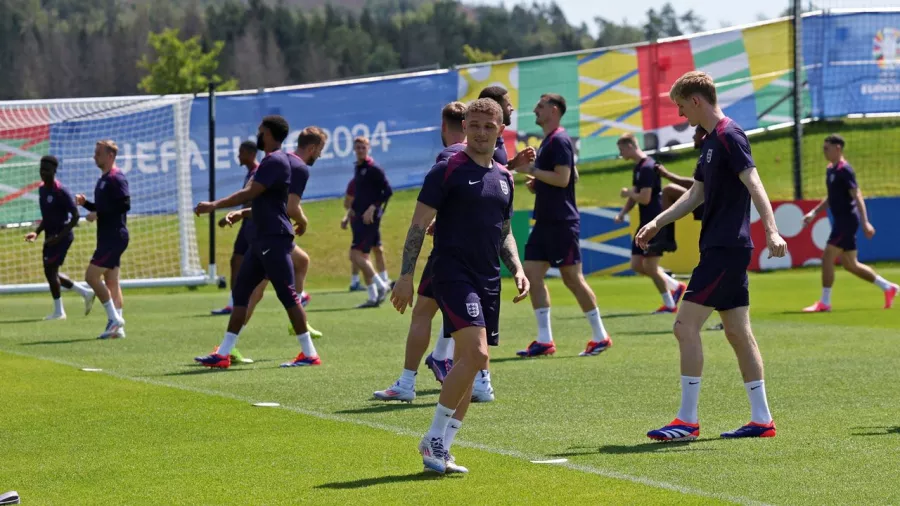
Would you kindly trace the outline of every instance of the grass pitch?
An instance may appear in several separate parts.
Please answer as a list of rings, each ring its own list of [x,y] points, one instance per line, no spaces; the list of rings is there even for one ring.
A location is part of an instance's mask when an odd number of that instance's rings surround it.
[[[385,404],[370,399],[372,391],[390,386],[400,372],[408,319],[387,307],[366,311],[349,309],[364,295],[314,291],[309,320],[327,335],[316,343],[325,365],[308,369],[278,369],[278,364],[298,352],[279,304],[270,294],[240,340],[241,351],[258,362],[224,371],[207,371],[191,364],[193,356],[208,353],[221,337],[226,320],[206,315],[222,301],[218,290],[126,292],[127,339],[107,342],[93,340],[103,325],[102,307],[88,317],[78,315],[79,299],[67,294],[68,322],[36,322],[51,309],[47,295],[4,297],[0,312],[0,374],[4,403],[0,425],[5,455],[0,474],[0,489],[16,489],[29,504],[251,503],[256,504],[323,503],[412,504],[452,500],[488,504],[669,504],[674,503],[883,504],[900,502],[900,486],[895,479],[897,454],[900,450],[900,405],[896,386],[900,377],[900,308],[883,311],[880,290],[839,272],[831,314],[801,315],[797,311],[818,297],[818,272],[805,270],[756,275],[751,280],[754,327],[766,364],[767,386],[779,436],[770,440],[720,441],[718,434],[747,422],[749,407],[732,352],[721,332],[704,332],[706,364],[701,402],[701,439],[691,444],[652,444],[643,434],[673,419],[679,400],[677,345],[671,335],[672,316],[646,314],[660,303],[649,281],[635,278],[590,278],[615,346],[599,357],[577,358],[590,329],[562,284],[552,280],[554,334],[559,350],[553,358],[526,361],[513,355],[536,335],[530,306],[503,303],[500,346],[491,350],[497,402],[472,407],[453,450],[459,462],[471,468],[471,475],[437,478],[423,474],[415,446],[430,422],[439,387],[426,369],[420,368],[417,400],[411,404]],[[900,279],[900,268],[882,267],[885,278]],[[283,408],[253,408],[257,401],[279,402]],[[531,460],[568,459],[565,464],[532,464]],[[102,368],[102,373],[81,372],[82,367]]]

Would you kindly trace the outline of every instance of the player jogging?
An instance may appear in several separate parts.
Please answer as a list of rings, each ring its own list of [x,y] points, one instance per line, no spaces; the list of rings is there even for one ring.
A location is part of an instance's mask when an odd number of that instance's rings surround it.
[[[234,242],[230,263],[230,269],[229,300],[227,306],[221,309],[211,311],[211,315],[231,315],[233,303],[233,289],[239,269],[249,245],[248,240],[248,235],[252,234],[252,222],[248,219],[243,221]],[[242,188],[246,187],[250,179],[258,166],[257,159],[258,150],[254,141],[243,141],[239,148],[238,161],[240,165],[246,167],[247,171],[243,180]],[[226,216],[219,220],[218,225],[222,227],[233,224],[228,221]]]
[[[251,292],[266,278],[270,280],[289,317],[302,351],[293,361],[282,364],[282,366],[309,366],[321,364],[307,328],[306,317],[295,288],[295,279],[292,258],[294,231],[289,219],[287,208],[292,173],[290,156],[280,149],[289,131],[288,122],[281,116],[271,115],[263,118],[258,131],[257,144],[266,154],[253,176],[248,186],[225,198],[212,202],[199,202],[194,210],[198,215],[211,212],[216,209],[232,207],[252,201],[255,235],[239,271],[234,290],[234,306],[223,341],[216,352],[207,356],[194,358],[197,362],[208,367],[225,368],[230,367],[230,352],[235,347],[239,333],[245,321]]]
[[[822,296],[816,303],[803,309],[804,312],[831,312],[831,293],[835,276],[835,260],[839,258],[844,269],[862,279],[878,286],[884,292],[884,309],[891,308],[900,288],[895,284],[884,279],[868,266],[858,261],[857,254],[856,234],[861,224],[867,240],[875,236],[875,229],[868,220],[868,214],[862,192],[857,183],[854,170],[843,156],[845,141],[840,135],[832,134],[825,138],[823,149],[825,158],[829,163],[826,170],[827,197],[820,202],[816,207],[804,216],[804,226],[809,224],[827,204],[833,219],[832,229],[822,257]]]
[[[624,134],[618,139],[617,144],[621,156],[625,159],[637,163],[633,169],[632,188],[622,188],[620,196],[627,199],[625,204],[615,219],[615,223],[622,223],[635,204],[639,204],[639,216],[640,222],[635,232],[662,212],[662,199],[661,180],[656,168],[656,161],[643,152],[632,134]],[[674,224],[670,224],[656,236],[647,249],[642,249],[632,242],[631,267],[635,273],[650,277],[662,298],[663,304],[654,314],[676,312],[678,303],[687,285],[677,281],[663,271],[659,264],[664,252],[675,250],[674,237]]]
[[[701,327],[714,309],[720,314],[727,339],[735,352],[751,407],[750,422],[736,430],[720,434],[723,438],[774,437],[776,430],[767,402],[763,373],[763,362],[750,325],[747,269],[754,248],[750,235],[750,206],[752,200],[764,225],[769,256],[780,257],[785,256],[786,244],[779,234],[770,202],[756,169],[746,135],[734,121],[724,115],[718,104],[715,84],[709,75],[700,71],[691,71],[679,78],[670,89],[670,97],[678,107],[679,115],[685,117],[692,126],[701,125],[709,132],[702,145],[701,164],[694,184],[674,205],[641,228],[635,241],[644,249],[662,227],[688,214],[702,202],[706,202],[699,242],[701,251],[699,264],[694,270],[676,318],[674,333],[679,344],[681,371],[681,406],[675,419],[661,428],[647,432],[649,438],[661,441],[693,440],[699,436],[698,406],[703,364],[703,354],[700,333]]]
[[[89,211],[86,219],[90,222],[97,221],[97,244],[85,274],[86,281],[93,290],[106,311],[108,320],[105,330],[97,339],[120,338],[125,337],[124,326],[125,322],[122,315],[123,299],[119,278],[121,257],[127,248],[129,241],[126,216],[131,207],[131,203],[128,183],[123,173],[115,165],[118,148],[113,140],[101,140],[95,144],[94,161],[102,173],[95,187],[94,202],[88,201],[83,193],[76,195],[76,203]]]
[[[367,287],[368,300],[357,307],[362,308],[370,308],[378,306],[384,301],[390,286],[378,275],[368,257],[373,246],[380,241],[380,224],[385,204],[393,193],[384,171],[369,155],[369,140],[364,137],[357,137],[354,141],[354,149],[357,159],[354,170],[354,196],[351,208],[348,212],[353,236],[350,252],[350,261],[360,269]]]
[[[551,266],[559,268],[564,284],[575,296],[592,329],[592,336],[581,356],[595,356],[607,349],[613,344],[602,322],[594,293],[583,278],[579,240],[580,220],[575,198],[577,175],[573,142],[560,123],[566,111],[566,101],[562,96],[555,94],[543,94],[534,110],[535,121],[543,130],[544,136],[533,165],[517,167],[517,171],[528,175],[527,186],[535,195],[534,213],[535,223],[525,247],[525,272],[532,288],[531,302],[537,320],[538,336],[526,349],[516,352],[519,357],[534,357],[554,354],[556,350],[552,335],[550,319],[550,296],[543,279]]]
[[[516,243],[510,229],[513,198],[513,176],[492,159],[497,137],[503,130],[501,109],[493,99],[478,99],[468,107],[464,124],[468,143],[465,150],[438,164],[427,174],[419,196],[405,244],[401,273],[391,297],[394,307],[402,313],[412,304],[415,265],[430,224],[435,219],[432,282],[434,293],[443,314],[444,327],[455,340],[455,363],[444,380],[432,426],[418,445],[425,467],[438,472],[467,472],[465,468],[455,465],[450,448],[470,402],[473,382],[479,371],[486,368],[488,356],[488,340],[499,336],[500,284],[500,257],[513,274],[518,290],[514,302],[521,301],[528,295],[529,284],[518,259]]]
[[[392,281],[389,276],[387,271],[383,246],[380,239],[379,233],[371,249],[374,260],[374,267],[378,275],[385,284],[392,286]],[[342,230],[346,230],[350,223],[352,205],[355,194],[355,178],[351,178],[346,189],[343,204],[345,210],[345,214],[341,221],[340,225]],[[349,288],[350,292],[368,290],[361,284],[359,275],[360,271],[358,266],[351,261],[351,282]]]
[[[54,303],[54,312],[43,319],[48,320],[66,319],[66,315],[61,297],[61,287],[78,293],[83,297],[85,305],[85,315],[89,314],[94,300],[94,294],[92,290],[73,281],[65,275],[59,272],[59,268],[63,265],[69,249],[74,240],[73,228],[78,225],[79,215],[73,194],[55,177],[59,163],[56,157],[48,155],[41,157],[39,171],[42,184],[39,190],[39,202],[42,219],[36,230],[25,235],[25,242],[34,242],[41,233],[45,234],[42,254],[44,271]]]

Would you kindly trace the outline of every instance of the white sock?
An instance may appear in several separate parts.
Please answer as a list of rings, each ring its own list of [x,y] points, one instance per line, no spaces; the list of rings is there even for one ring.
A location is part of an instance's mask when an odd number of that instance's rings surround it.
[[[102,304],[105,310],[109,320],[116,320],[118,317],[118,315],[112,299],[110,298],[109,300]]]
[[[124,320],[123,312],[123,308],[117,308],[117,312],[120,318]]]
[[[404,369],[399,380],[400,386],[404,388],[413,389],[415,388],[415,384],[417,372],[416,371]]]
[[[550,307],[535,309],[534,312],[537,320],[538,332],[537,342],[548,344],[553,342],[551,325],[550,320]]]
[[[824,304],[827,305],[831,305],[831,296],[832,288],[828,287],[830,288],[823,287],[822,289],[822,293],[820,301]]]
[[[745,387],[751,404],[751,421],[756,423],[767,424],[771,422],[772,418],[767,402],[764,381],[760,380],[745,383]]]
[[[452,444],[455,438],[457,433],[461,427],[462,421],[455,419],[451,419],[446,430],[444,437],[444,446],[445,450],[449,453]]]
[[[373,302],[377,300],[378,294],[378,286],[374,283],[367,287],[368,292],[369,300]]]
[[[387,270],[383,270],[379,275],[380,278],[386,283],[390,282],[389,281],[389,278]]]
[[[376,274],[373,278],[373,284],[377,285],[381,290],[386,291],[389,289],[389,285],[378,275]]]
[[[680,283],[672,277],[667,274],[663,272],[662,277],[665,281],[667,290],[672,291],[676,290],[680,285]]]
[[[672,296],[670,292],[666,291],[661,294],[662,299],[665,306],[666,307],[671,309],[676,307],[676,305]]]
[[[297,340],[301,347],[302,352],[306,357],[311,358],[317,357],[317,353],[312,341],[309,331],[304,333],[297,335]]]
[[[73,283],[78,290],[81,295],[86,296],[93,296],[94,294],[93,290],[87,285],[83,283]]]
[[[63,306],[62,299],[60,298],[55,298],[54,300],[53,298],[54,304],[54,314],[60,315],[61,314],[65,314],[65,312]]]
[[[878,287],[882,289],[882,291],[887,291],[894,285],[880,276],[881,275],[876,275],[874,282]]]
[[[233,307],[234,303],[233,297],[233,293],[230,292],[229,295],[227,306],[228,307]]]
[[[701,377],[681,376],[681,387],[682,393],[681,406],[678,413],[677,418],[682,421],[690,423],[698,423],[698,409]]]
[[[360,277],[358,274],[355,274],[351,275],[351,284],[356,285],[358,285],[360,282]]]
[[[436,339],[436,343],[432,352],[432,358],[435,360],[440,361],[452,358],[452,354],[453,338],[444,338],[441,332]]]
[[[229,356],[236,345],[238,338],[238,334],[232,333],[226,331],[222,342],[217,352],[220,355],[225,356]]]
[[[437,403],[434,418],[430,428],[426,434],[426,438],[429,439],[437,437],[444,438],[447,428],[452,416],[456,411]]]
[[[607,337],[607,333],[601,319],[600,312],[598,308],[592,310],[584,313],[591,325],[593,334],[592,341],[598,343],[604,341]]]

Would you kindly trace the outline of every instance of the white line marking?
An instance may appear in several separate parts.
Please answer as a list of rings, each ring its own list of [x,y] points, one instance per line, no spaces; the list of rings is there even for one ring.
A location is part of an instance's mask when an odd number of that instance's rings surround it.
[[[769,506],[768,504],[744,497],[705,491],[691,487],[655,480],[646,477],[632,475],[588,465],[583,465],[566,462],[558,465],[566,468],[609,478],[621,480],[685,494],[712,498],[750,506]],[[300,414],[330,421],[348,423],[385,431],[398,435],[421,438],[422,432],[355,418],[319,412],[291,406],[281,406],[281,408]],[[134,377],[110,371],[102,371],[102,373],[119,379],[128,380],[152,385],[172,388],[183,391],[202,394],[249,403],[254,402],[247,398],[225,392],[210,390],[139,377]],[[455,440],[454,445],[476,449],[497,455],[501,455],[529,461],[539,460],[542,456],[530,455],[517,451],[494,447],[477,443]],[[84,365],[39,355],[34,355],[0,348],[1,353],[37,359],[80,369]]]

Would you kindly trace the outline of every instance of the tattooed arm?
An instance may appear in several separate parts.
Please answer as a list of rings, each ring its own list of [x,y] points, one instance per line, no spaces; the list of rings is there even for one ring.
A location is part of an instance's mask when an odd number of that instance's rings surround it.
[[[402,314],[407,307],[411,307],[413,298],[413,278],[418,257],[425,239],[427,229],[436,215],[437,210],[417,201],[417,203],[403,250],[403,254],[401,266],[401,274],[393,290],[391,297],[392,304]]]

